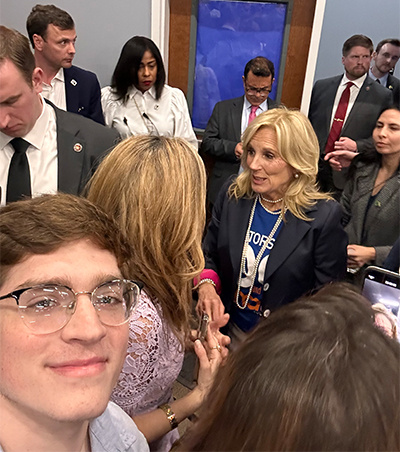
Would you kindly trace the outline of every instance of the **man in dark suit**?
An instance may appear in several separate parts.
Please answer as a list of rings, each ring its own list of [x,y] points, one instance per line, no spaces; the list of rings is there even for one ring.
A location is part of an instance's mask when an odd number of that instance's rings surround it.
[[[71,65],[75,54],[75,42],[77,38],[73,19],[69,14],[53,5],[35,5],[27,19],[27,30],[35,55],[36,65],[42,69],[44,77],[43,84],[43,95],[61,109],[80,114],[104,125],[104,119],[101,104],[100,86],[96,74]]]
[[[232,175],[238,173],[240,166],[240,158],[242,153],[241,136],[250,121],[264,111],[277,106],[276,102],[268,97],[274,81],[274,64],[266,58],[259,56],[249,61],[245,67],[243,81],[245,95],[237,98],[221,101],[216,104],[206,127],[201,148],[204,153],[213,157],[215,162],[209,178],[208,193],[208,199],[211,204],[215,202],[218,192],[226,180]]]
[[[369,69],[369,76],[373,79],[392,91],[393,95],[393,99],[396,106],[400,108],[400,80],[389,72],[393,71],[400,57],[400,39],[386,39],[379,42],[372,56],[372,60],[374,61],[374,65]]]
[[[19,199],[23,195],[28,196],[52,192],[59,190],[74,194],[80,193],[93,172],[100,159],[118,140],[118,133],[113,129],[109,129],[81,116],[61,110],[50,103],[45,102],[40,93],[42,89],[42,69],[35,66],[34,57],[29,47],[28,39],[16,31],[0,25],[0,172],[1,204]]]
[[[342,49],[342,62],[345,70],[344,74],[316,82],[313,89],[309,112],[309,118],[318,137],[321,154],[319,173],[318,177],[322,190],[335,192],[338,197],[346,181],[345,168],[358,153],[373,148],[372,133],[376,122],[381,112],[393,103],[391,92],[372,80],[368,75],[373,47],[372,41],[364,35],[354,35],[345,42]],[[341,100],[346,90],[349,90],[348,103],[344,108],[338,108],[342,104]],[[334,131],[336,122],[342,125],[335,137]],[[343,114],[343,118],[338,117],[339,109]]]

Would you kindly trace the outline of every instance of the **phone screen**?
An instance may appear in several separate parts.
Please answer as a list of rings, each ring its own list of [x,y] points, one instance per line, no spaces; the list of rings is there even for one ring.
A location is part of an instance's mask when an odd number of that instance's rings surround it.
[[[400,337],[399,335],[400,331],[400,275],[377,267],[369,267],[366,271],[364,279],[363,294],[372,304],[380,303],[393,314],[397,321],[398,340]]]

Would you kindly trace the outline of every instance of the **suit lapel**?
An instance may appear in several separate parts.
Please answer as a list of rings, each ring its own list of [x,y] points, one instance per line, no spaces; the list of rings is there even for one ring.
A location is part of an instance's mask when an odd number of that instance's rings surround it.
[[[66,95],[67,111],[74,112],[78,112],[79,105],[78,104],[79,98],[77,94],[77,89],[78,81],[73,77],[73,73],[71,73],[71,69],[64,69],[64,76]]]
[[[72,133],[65,128],[65,123],[62,119],[62,112],[59,113],[55,108],[57,120],[57,151],[58,161],[58,190],[65,192],[75,194],[79,194],[82,176],[82,172],[84,161],[84,155],[86,144],[86,142],[75,135],[80,132],[76,130],[76,134]]]
[[[377,83],[368,76],[367,75],[366,79],[361,87],[357,96],[354,102],[353,106],[341,131],[341,136],[343,136],[345,131],[348,126],[352,121],[357,119],[358,116],[362,117],[362,111],[365,107],[365,105],[368,100],[370,88],[371,83]]]
[[[241,122],[242,114],[244,99],[242,96],[241,98],[235,99],[233,103],[233,107],[234,108],[230,109],[229,113],[231,117],[232,131],[234,132],[235,136],[234,142],[235,141],[240,142],[241,140]]]
[[[359,194],[359,199],[354,200],[358,205],[358,209],[359,214],[354,218],[355,230],[356,236],[361,243],[362,237],[363,225],[369,199],[371,194],[378,170],[378,166],[372,167],[372,171],[370,166],[367,166],[360,168],[358,177],[357,178],[357,190]]]
[[[289,212],[286,213],[287,222],[283,224],[282,228],[273,247],[269,256],[264,280],[266,280],[271,277],[274,272],[278,269],[293,252],[311,228],[310,222],[301,220],[295,217]],[[313,209],[309,211],[311,213]]]
[[[388,203],[393,202],[393,195],[399,191],[399,175],[397,171],[390,179],[385,182],[381,189],[377,194],[374,203],[369,207],[368,215],[365,220],[365,230],[369,230],[373,229],[376,222],[381,213],[381,208],[386,207]],[[367,185],[371,194],[379,169],[377,164],[374,169],[368,174],[366,178],[370,183]],[[399,219],[395,219],[397,215],[395,209],[393,209],[393,223]],[[366,205],[370,196],[366,196]],[[382,234],[386,233],[382,230]]]
[[[230,257],[234,267],[234,278],[237,279],[239,275],[242,253],[246,234],[250,217],[251,210],[254,203],[254,199],[248,199],[242,198],[238,200],[238,208],[228,210],[229,214],[228,220],[229,228],[228,234],[229,238],[229,243],[233,245],[229,247]]]
[[[330,84],[327,86],[326,93],[326,111],[325,126],[326,128],[325,132],[327,138],[331,127],[330,123],[332,115],[332,111],[334,107],[334,103],[336,95],[342,76],[337,76],[332,79]]]

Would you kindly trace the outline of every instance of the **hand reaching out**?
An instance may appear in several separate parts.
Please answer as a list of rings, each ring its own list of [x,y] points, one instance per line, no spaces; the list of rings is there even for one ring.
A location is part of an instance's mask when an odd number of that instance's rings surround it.
[[[202,312],[206,312],[209,316],[211,320],[218,320],[219,318],[224,316],[225,309],[223,304],[213,285],[210,283],[204,283],[199,286],[198,291],[198,302],[196,308],[199,317],[201,316]]]

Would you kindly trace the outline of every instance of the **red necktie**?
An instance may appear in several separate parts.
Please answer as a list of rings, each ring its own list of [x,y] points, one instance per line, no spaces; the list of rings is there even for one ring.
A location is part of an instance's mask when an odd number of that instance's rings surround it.
[[[346,114],[347,109],[350,96],[350,89],[353,84],[352,82],[347,82],[346,87],[342,94],[334,117],[329,135],[325,149],[325,154],[334,150],[334,144],[339,138]]]
[[[256,111],[258,110],[258,106],[251,106],[251,110],[249,115],[248,126],[256,117]]]

